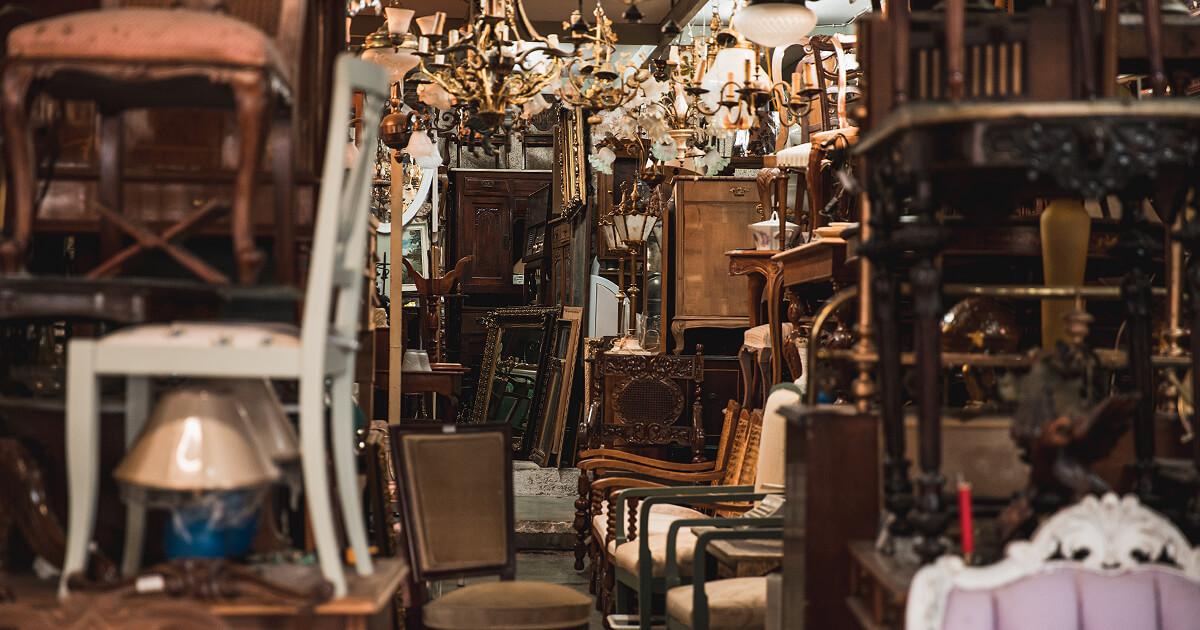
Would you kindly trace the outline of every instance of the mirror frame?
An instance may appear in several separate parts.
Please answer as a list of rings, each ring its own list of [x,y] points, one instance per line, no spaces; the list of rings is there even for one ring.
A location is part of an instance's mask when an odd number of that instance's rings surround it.
[[[556,325],[554,350],[550,358],[550,367],[560,374],[558,392],[548,391],[546,395],[556,401],[554,418],[542,417],[538,426],[534,432],[537,438],[531,449],[529,459],[541,466],[547,466],[553,455],[558,455],[560,464],[563,444],[567,426],[575,366],[577,362],[580,342],[583,309],[579,307],[564,307]],[[562,334],[567,334],[566,346],[564,356],[558,357],[557,348],[563,343]]]
[[[488,334],[476,387],[476,395],[470,418],[470,423],[481,424],[488,422],[486,415],[492,392],[491,384],[495,377],[498,360],[500,334],[507,326],[540,327],[543,332],[543,342],[537,366],[537,375],[526,429],[521,437],[514,436],[514,452],[527,453],[531,445],[530,436],[536,432],[540,415],[545,405],[545,386],[548,361],[553,355],[556,344],[557,321],[560,308],[554,307],[510,307],[489,311],[484,321]]]

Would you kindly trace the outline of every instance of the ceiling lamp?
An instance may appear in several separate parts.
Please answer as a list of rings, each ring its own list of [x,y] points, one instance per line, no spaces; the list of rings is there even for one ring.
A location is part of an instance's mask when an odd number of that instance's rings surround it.
[[[417,38],[407,33],[414,11],[405,9],[389,7],[385,9],[386,18],[384,24],[376,31],[367,37],[361,57],[366,60],[388,69],[391,75],[390,82],[403,84],[405,75],[419,64],[420,59],[416,56]]]
[[[626,65],[622,66],[613,64],[612,57],[616,50],[617,37],[612,29],[612,23],[598,2],[593,12],[596,19],[594,28],[586,25],[579,16],[577,10],[569,22],[564,22],[564,29],[573,31],[582,25],[587,29],[577,37],[577,49],[582,56],[573,57],[566,67],[566,81],[557,93],[569,105],[594,112],[588,119],[589,125],[601,122],[595,112],[617,108],[627,103],[637,95],[640,84],[650,78],[650,71]]]
[[[812,10],[806,7],[803,0],[752,0],[748,5],[735,12],[731,20],[732,27],[750,41],[769,48],[773,48],[799,42],[801,38],[809,34],[817,22],[817,16]]]
[[[424,34],[418,47],[423,72],[465,106],[469,107],[484,127],[493,133],[503,132],[502,126],[511,108],[520,106],[557,81],[562,67],[562,59],[573,55],[559,47],[556,36],[543,37],[534,30],[519,0],[474,0],[466,27],[450,32],[442,48],[441,38],[434,42]]]

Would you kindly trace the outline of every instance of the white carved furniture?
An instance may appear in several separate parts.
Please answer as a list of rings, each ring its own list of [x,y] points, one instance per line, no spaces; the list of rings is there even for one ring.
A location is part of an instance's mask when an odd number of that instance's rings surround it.
[[[958,556],[944,556],[919,571],[913,579],[907,603],[906,626],[909,630],[1035,630],[1039,628],[1190,630],[1200,627],[1200,548],[1193,548],[1179,530],[1165,518],[1140,504],[1133,494],[1122,498],[1110,493],[1099,499],[1092,496],[1057,513],[1038,528],[1031,540],[1010,543],[1004,560],[986,567],[967,567]]]
[[[72,339],[68,346],[66,425],[69,486],[69,520],[67,548],[59,596],[66,596],[68,575],[83,568],[96,514],[99,472],[99,378],[123,375],[127,380],[125,429],[128,448],[140,431],[150,408],[151,377],[242,378],[298,379],[303,483],[323,577],[332,583],[337,597],[346,593],[341,547],[335,529],[326,465],[326,379],[331,379],[329,411],[336,478],[345,525],[360,576],[373,573],[360,502],[355,460],[352,392],[366,254],[373,151],[361,151],[347,174],[344,156],[352,90],[365,92],[363,146],[376,146],[381,103],[387,98],[387,76],[381,67],[344,55],[337,60],[320,198],[315,223],[303,322],[301,330],[250,324],[157,324],[128,327],[99,339]],[[145,509],[130,504],[122,572],[135,573],[140,562]]]

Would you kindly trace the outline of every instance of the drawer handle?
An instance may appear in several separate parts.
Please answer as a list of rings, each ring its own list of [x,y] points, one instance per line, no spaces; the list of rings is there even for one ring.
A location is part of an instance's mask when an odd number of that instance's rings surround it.
[[[736,197],[743,197],[749,192],[747,188],[738,186],[736,187],[731,187],[730,190],[731,194]]]
[[[480,185],[485,188],[493,188],[495,185],[495,180],[486,179],[488,180],[480,180]]]

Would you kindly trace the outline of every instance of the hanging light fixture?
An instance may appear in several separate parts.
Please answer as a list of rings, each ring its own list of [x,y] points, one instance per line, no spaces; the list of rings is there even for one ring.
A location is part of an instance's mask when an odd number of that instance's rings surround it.
[[[751,0],[748,5],[735,12],[731,19],[731,26],[748,40],[765,47],[772,48],[800,42],[801,38],[809,34],[817,22],[817,16],[813,11],[805,6],[804,0]]]
[[[637,95],[639,86],[651,77],[650,71],[628,65],[622,66],[614,63],[612,58],[616,49],[617,38],[612,29],[612,22],[606,15],[598,1],[593,13],[596,19],[595,27],[590,27],[578,17],[579,9],[574,13],[570,22],[564,22],[564,28],[573,32],[582,26],[587,29],[581,34],[576,35],[577,50],[581,52],[566,64],[566,80],[557,94],[567,103],[575,107],[594,112],[588,119],[589,125],[601,122],[595,112],[618,108],[632,100]]]
[[[484,135],[507,133],[503,125],[512,108],[520,106],[557,81],[562,67],[562,59],[573,55],[560,48],[556,36],[543,37],[534,30],[519,0],[474,0],[466,27],[449,33],[444,47],[435,48],[434,36],[441,45],[440,36],[423,35],[418,45],[422,72],[472,111]]]

